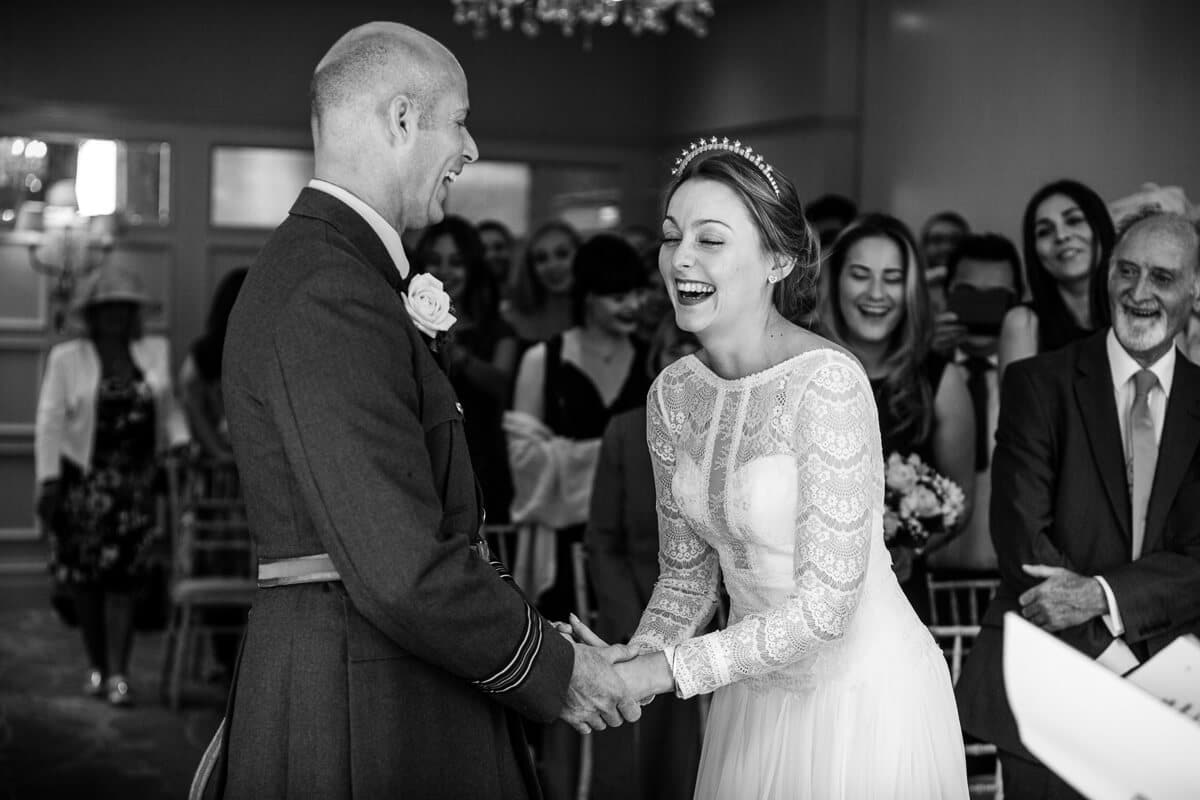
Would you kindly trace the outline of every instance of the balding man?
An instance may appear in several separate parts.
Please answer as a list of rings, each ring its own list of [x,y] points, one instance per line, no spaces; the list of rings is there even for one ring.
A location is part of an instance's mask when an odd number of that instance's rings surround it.
[[[1043,765],[1022,745],[1005,693],[1002,675],[1002,616],[1012,610],[1118,673],[1128,671],[1184,633],[1200,634],[1200,368],[1178,355],[1173,341],[1200,299],[1200,240],[1195,225],[1179,215],[1158,213],[1134,222],[1116,241],[1107,282],[1113,328],[1062,349],[1012,364],[1004,375],[992,476],[990,527],[1002,576],[1001,590],[989,608],[957,687],[963,729],[999,746],[1006,796],[1016,798],[1076,798],[1081,796]]]
[[[623,685],[610,665],[623,651],[573,645],[540,617],[487,554],[478,532],[484,518],[457,402],[430,344],[449,319],[406,300],[412,277],[399,234],[442,220],[449,185],[478,152],[466,126],[468,95],[465,74],[451,53],[430,37],[402,25],[374,22],[344,35],[321,61],[311,81],[316,175],[254,262],[228,325],[223,387],[230,431],[260,563],[259,584],[231,697],[224,757],[210,777],[205,763],[199,776],[209,795],[237,798],[523,798],[540,796],[520,719],[547,722],[561,717],[584,730],[620,724]],[[635,701],[623,708],[632,720],[638,713]]]

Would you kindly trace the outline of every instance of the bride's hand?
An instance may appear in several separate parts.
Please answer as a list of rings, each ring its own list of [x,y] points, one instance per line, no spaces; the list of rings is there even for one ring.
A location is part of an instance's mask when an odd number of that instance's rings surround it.
[[[674,679],[665,655],[661,650],[650,653],[644,653],[631,660],[615,664],[614,668],[626,685],[629,697],[637,699],[644,706],[656,695],[674,690]]]

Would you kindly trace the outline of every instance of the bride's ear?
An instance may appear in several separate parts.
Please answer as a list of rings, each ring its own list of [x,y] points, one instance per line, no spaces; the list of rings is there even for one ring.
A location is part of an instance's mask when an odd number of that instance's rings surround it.
[[[771,269],[770,275],[774,280],[771,282],[779,282],[786,278],[792,272],[796,265],[797,261],[796,256],[778,256],[775,264]]]

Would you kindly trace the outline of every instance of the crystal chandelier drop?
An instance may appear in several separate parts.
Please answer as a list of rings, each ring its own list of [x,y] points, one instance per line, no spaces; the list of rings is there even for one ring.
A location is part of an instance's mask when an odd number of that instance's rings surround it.
[[[661,34],[668,30],[670,20],[700,37],[707,35],[707,19],[713,15],[713,0],[452,0],[455,7],[454,19],[457,24],[473,26],[476,38],[486,37],[490,21],[495,20],[501,29],[507,31],[517,27],[529,37],[537,36],[543,24],[558,25],[566,36],[572,36],[578,29],[583,32],[586,45],[590,38],[589,34],[595,26],[610,27],[620,21],[636,35],[646,32]]]

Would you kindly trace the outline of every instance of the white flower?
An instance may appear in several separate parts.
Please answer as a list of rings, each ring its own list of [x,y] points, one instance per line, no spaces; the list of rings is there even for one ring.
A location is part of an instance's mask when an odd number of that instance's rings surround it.
[[[919,486],[901,500],[901,512],[919,518],[925,518],[933,516],[940,512],[940,504],[936,495],[926,487]]]
[[[885,481],[887,487],[902,494],[907,494],[913,491],[917,484],[918,473],[914,466],[902,460],[897,454],[893,453],[886,464]]]
[[[416,327],[423,333],[435,339],[438,333],[447,331],[457,320],[450,312],[450,297],[444,290],[442,282],[428,273],[418,273],[413,276],[409,284],[407,294],[402,297],[405,308]]]

